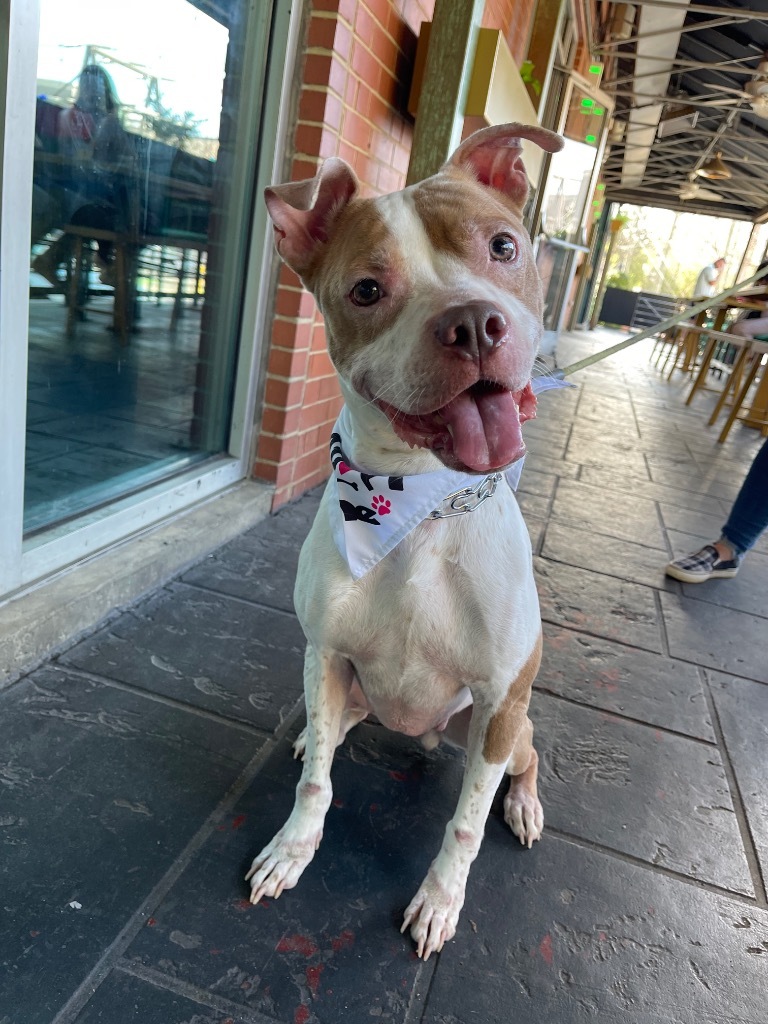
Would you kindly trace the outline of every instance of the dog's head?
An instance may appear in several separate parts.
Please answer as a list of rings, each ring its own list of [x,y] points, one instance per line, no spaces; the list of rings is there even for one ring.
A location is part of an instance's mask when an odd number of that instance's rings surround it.
[[[540,127],[511,124],[482,130],[469,137],[437,174],[400,192],[377,198],[359,199],[353,170],[340,159],[327,159],[313,180],[267,188],[265,198],[274,226],[278,251],[315,297],[326,323],[329,352],[346,390],[375,405],[403,442],[430,449],[447,467],[484,474],[507,466],[525,454],[520,425],[536,413],[529,382],[542,328],[541,288],[529,238],[520,218],[529,190],[521,155],[522,137],[553,153],[562,147],[562,138]]]

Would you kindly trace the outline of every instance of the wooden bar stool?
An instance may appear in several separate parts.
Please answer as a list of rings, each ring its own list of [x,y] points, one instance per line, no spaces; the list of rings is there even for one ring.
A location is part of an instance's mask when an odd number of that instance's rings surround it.
[[[752,346],[751,339],[743,339],[745,342],[734,363],[732,370],[708,421],[709,426],[713,425],[731,396],[735,397],[738,393],[744,370],[747,364]]]
[[[679,325],[678,332],[675,339],[677,347],[672,365],[667,376],[667,380],[671,380],[674,370],[679,369],[686,374],[692,375],[698,353],[700,335],[705,326],[705,322],[707,318],[707,310],[702,310],[696,317],[694,321],[688,321]],[[662,373],[666,370],[672,350],[663,364]]]
[[[122,345],[128,345],[132,318],[133,289],[131,263],[127,238],[111,231],[76,225],[66,225],[62,231],[74,237],[74,248],[73,265],[70,269],[67,296],[67,336],[73,336],[78,315],[88,312],[110,315],[109,311],[88,307],[88,278],[91,267],[90,247],[84,243],[92,241],[110,241],[115,247],[115,268],[114,299],[112,312],[113,329],[119,336]]]
[[[738,362],[738,358],[731,364],[722,361],[715,358],[718,345],[725,343],[741,351],[750,345],[750,339],[720,331],[710,330],[701,331],[708,339],[700,360],[699,369],[684,404],[690,405],[695,394],[700,391],[716,392],[722,395],[722,389],[710,386],[707,382],[709,370],[715,369],[733,379],[726,384],[726,391],[737,388],[740,378],[741,366]]]
[[[671,355],[674,354],[671,367],[667,375],[667,380],[671,380],[676,368],[690,375],[698,349],[698,339],[699,335],[696,329],[698,325],[680,325],[679,331],[674,340],[676,347],[672,347],[665,360],[662,368],[662,372],[666,371]]]
[[[656,335],[652,349],[649,357],[649,361],[653,361],[656,368],[658,368],[662,358],[665,357],[665,365],[672,351],[676,346],[676,339],[679,329],[679,325],[675,325],[661,334]]]
[[[753,340],[748,348],[744,350],[744,358],[748,363],[742,385],[735,398],[731,410],[718,438],[718,443],[724,443],[734,422],[738,419],[753,427],[760,429],[763,435],[768,434],[768,408],[761,406],[757,395],[748,409],[743,410],[750,389],[763,365],[763,359],[768,353],[768,337],[759,336],[767,340]],[[768,376],[764,373],[758,389],[758,393],[768,389]],[[714,423],[715,415],[714,412],[709,424]]]
[[[716,307],[714,321],[709,328],[706,323],[710,310],[704,310],[697,315],[692,325],[687,325],[688,329],[681,342],[676,359],[668,375],[668,381],[676,369],[680,369],[692,377],[696,369],[699,352],[700,335],[712,332],[721,333],[729,311],[729,305],[721,304]],[[682,365],[679,365],[682,357]]]

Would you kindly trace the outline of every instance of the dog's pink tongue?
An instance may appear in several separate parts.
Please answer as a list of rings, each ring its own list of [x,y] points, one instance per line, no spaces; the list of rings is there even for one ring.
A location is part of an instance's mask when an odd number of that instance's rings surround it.
[[[468,468],[478,472],[488,472],[508,465],[524,455],[525,446],[522,436],[520,415],[512,393],[506,391],[482,393],[475,395],[465,391],[439,411],[449,428],[453,441],[454,454]]]

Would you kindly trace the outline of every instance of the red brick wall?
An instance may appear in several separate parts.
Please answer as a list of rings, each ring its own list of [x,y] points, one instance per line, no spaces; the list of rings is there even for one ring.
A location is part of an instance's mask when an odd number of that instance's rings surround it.
[[[537,0],[486,0],[485,10],[482,22],[483,27],[501,30],[504,34],[506,41],[516,65],[520,67],[526,56],[531,24],[535,10]]]
[[[336,154],[351,164],[360,179],[362,195],[383,194],[404,186],[412,137],[412,122],[405,111],[416,42],[421,22],[431,19],[435,0],[312,0],[290,180],[313,177],[321,160]],[[341,406],[340,393],[326,347],[322,318],[295,275],[284,266],[279,278],[265,389],[263,415],[253,474],[275,484],[275,509],[325,479],[329,471],[328,442],[331,428]],[[488,0],[483,25],[503,29],[515,59],[521,62],[527,44],[528,26],[536,0]]]

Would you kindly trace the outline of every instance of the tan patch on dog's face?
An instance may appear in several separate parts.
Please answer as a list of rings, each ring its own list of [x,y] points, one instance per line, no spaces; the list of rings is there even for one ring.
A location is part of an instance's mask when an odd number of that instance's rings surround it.
[[[392,233],[374,199],[352,201],[339,217],[328,245],[320,253],[304,280],[313,293],[326,321],[329,352],[341,374],[353,353],[373,343],[394,325],[402,307],[410,295],[405,262],[398,239]],[[377,281],[385,297],[373,306],[356,306],[350,297],[355,284],[364,280]]]
[[[364,398],[379,397],[408,412],[436,408],[474,381],[462,382],[470,371],[435,341],[430,325],[440,313],[453,304],[483,299],[500,309],[514,329],[510,344],[498,355],[499,379],[520,377],[517,387],[526,383],[541,330],[541,289],[529,239],[515,208],[503,195],[480,185],[466,172],[454,168],[402,192],[380,198],[352,200],[338,217],[329,243],[320,249],[305,278],[326,320],[330,356],[340,373]],[[491,240],[500,233],[513,238],[518,249],[514,260],[506,263],[494,259],[490,251]],[[367,307],[354,302],[355,284],[374,281],[382,297]]]
[[[467,173],[454,168],[430,179],[414,190],[414,207],[435,250],[456,257],[481,275],[495,274],[502,286],[530,296],[540,311],[536,301],[540,289],[529,238],[521,222],[518,208],[501,193],[481,185]],[[509,274],[506,266],[489,262],[487,248],[477,242],[487,243],[494,234],[507,230],[519,244],[520,252],[514,267],[514,275]]]
[[[535,647],[516,679],[512,682],[501,706],[490,720],[484,741],[483,756],[489,763],[498,764],[506,762],[511,755],[520,726],[521,704],[523,716],[526,712],[532,686],[540,665],[542,652],[542,637],[540,633]]]

